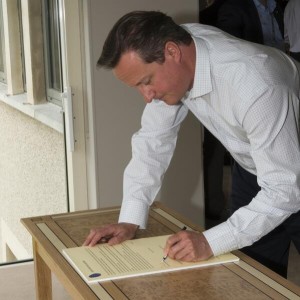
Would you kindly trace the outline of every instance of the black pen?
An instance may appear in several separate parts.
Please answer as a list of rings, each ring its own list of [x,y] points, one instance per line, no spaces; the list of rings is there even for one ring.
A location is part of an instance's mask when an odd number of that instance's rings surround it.
[[[162,260],[164,263],[167,258],[168,258],[168,254],[162,257],[164,258]],[[183,231],[187,229],[187,227],[185,226],[179,231]]]

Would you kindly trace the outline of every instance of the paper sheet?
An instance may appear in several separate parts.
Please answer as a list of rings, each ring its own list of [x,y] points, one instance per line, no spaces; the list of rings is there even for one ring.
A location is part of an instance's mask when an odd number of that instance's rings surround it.
[[[100,244],[93,247],[80,247],[64,249],[63,254],[75,269],[87,283],[95,283],[103,281],[149,274],[168,272],[177,270],[193,268],[229,262],[237,261],[240,259],[231,253],[209,259],[205,261],[188,263],[174,260],[167,258],[163,263],[162,259],[164,246],[169,235],[163,236],[129,240],[114,246],[110,246],[107,244]]]

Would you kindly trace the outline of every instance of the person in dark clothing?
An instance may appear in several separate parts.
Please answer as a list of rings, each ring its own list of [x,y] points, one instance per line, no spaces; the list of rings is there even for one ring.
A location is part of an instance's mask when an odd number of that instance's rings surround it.
[[[285,51],[284,38],[284,28],[283,23],[284,7],[282,2],[276,2],[273,0],[228,0],[224,1],[220,1],[207,11],[200,14],[200,22],[204,20],[209,23],[207,15],[215,14],[214,18],[210,18],[216,23],[211,24],[234,36],[252,42],[271,46]],[[288,252],[290,241],[285,242],[284,236],[287,230],[284,223],[274,231],[252,245],[242,249],[243,252],[254,258],[283,276],[286,276],[287,272]],[[257,182],[257,177],[239,166],[236,162],[234,162],[232,172],[232,184],[230,202],[230,214],[232,214],[241,207],[248,205],[255,196],[261,189]],[[209,148],[210,158],[209,162],[204,162],[204,166],[210,165],[214,165],[214,170],[205,170],[204,174],[211,174],[205,179],[206,181],[213,180],[204,185],[209,188],[214,185],[216,190],[220,189],[219,182],[220,171],[218,169],[223,168],[222,161],[225,151],[219,150],[222,146],[215,143],[209,133],[206,131],[204,149]],[[217,192],[210,193],[210,189],[208,189],[206,195],[206,204],[209,210],[216,202],[218,210],[223,205],[220,199],[211,199]],[[277,243],[282,241],[276,251],[273,250],[272,244]],[[261,253],[266,251],[268,247],[270,254],[262,256]],[[273,262],[275,256],[280,263],[275,265]],[[289,229],[294,226],[288,226]]]
[[[283,9],[281,5],[274,0],[227,0],[218,8],[216,26],[217,27],[230,34],[248,41],[275,47],[281,50],[284,50],[284,38]]]
[[[213,4],[201,11],[199,17],[200,23],[217,27],[230,34],[248,41],[275,47],[281,50],[285,48],[283,36],[284,36],[284,26],[283,21],[284,5],[284,1],[264,0],[216,0]],[[230,156],[221,143],[206,129],[204,129],[204,177],[205,199],[205,205],[206,227],[209,227],[217,222],[222,221],[222,217],[227,217],[226,205],[223,190],[223,170],[224,164],[230,164],[232,160]]]

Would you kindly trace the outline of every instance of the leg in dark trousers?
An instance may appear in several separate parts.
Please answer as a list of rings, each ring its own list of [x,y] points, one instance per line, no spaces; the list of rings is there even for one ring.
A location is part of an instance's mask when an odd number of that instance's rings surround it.
[[[290,56],[292,57],[299,62],[300,62],[300,52],[290,52]]]
[[[287,270],[290,244],[292,240],[299,252],[300,249],[300,212],[292,215],[284,222],[268,234],[252,245],[240,250],[282,276],[286,278],[287,276]],[[256,176],[246,171],[235,162],[233,167],[232,178],[231,212],[232,213],[241,207],[247,205],[256,195],[260,191],[260,187],[258,185]]]

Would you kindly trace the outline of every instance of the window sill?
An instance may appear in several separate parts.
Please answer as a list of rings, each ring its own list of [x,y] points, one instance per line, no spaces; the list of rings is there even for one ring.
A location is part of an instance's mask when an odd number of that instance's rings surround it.
[[[63,126],[62,108],[59,106],[48,102],[48,103],[36,105],[32,105],[27,102],[27,98],[26,93],[17,95],[7,96],[7,89],[5,84],[0,83],[0,100],[10,106],[35,119],[39,121],[45,125],[61,133],[64,131]]]

